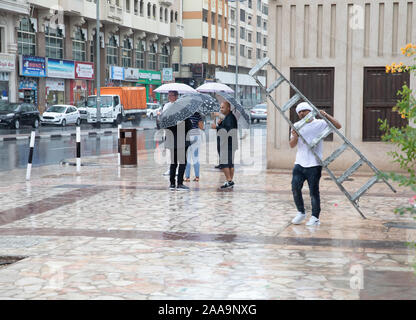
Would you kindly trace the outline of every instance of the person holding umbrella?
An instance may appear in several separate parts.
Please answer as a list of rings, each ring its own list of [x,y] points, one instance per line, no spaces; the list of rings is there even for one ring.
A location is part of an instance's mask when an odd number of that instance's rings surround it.
[[[170,180],[170,189],[173,190],[184,191],[189,189],[188,187],[183,185],[185,168],[187,163],[186,154],[190,143],[188,135],[192,128],[192,123],[190,119],[197,111],[204,114],[211,112],[217,108],[217,105],[214,99],[204,94],[197,93],[195,94],[188,94],[183,96],[171,104],[168,109],[163,112],[160,117],[160,128],[165,129],[166,139],[165,147],[171,151]],[[176,174],[176,169],[179,165],[177,185],[175,179]]]
[[[222,101],[220,111],[225,117],[223,120],[219,120],[217,126],[214,122],[212,125],[212,128],[217,130],[217,133],[220,139],[219,140],[218,150],[220,157],[220,166],[226,178],[225,183],[219,188],[224,189],[233,188],[235,184],[233,180],[234,176],[234,158],[235,152],[238,148],[237,131],[238,126],[236,117],[234,115],[231,111],[231,104],[227,101]]]

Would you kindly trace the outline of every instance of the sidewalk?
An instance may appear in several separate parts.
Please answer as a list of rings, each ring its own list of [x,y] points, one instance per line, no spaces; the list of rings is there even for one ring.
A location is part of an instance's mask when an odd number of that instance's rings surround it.
[[[368,219],[363,220],[333,182],[323,178],[321,184],[321,227],[309,228],[304,225],[294,226],[289,223],[296,213],[290,188],[291,172],[283,170],[265,170],[251,174],[241,166],[236,167],[235,188],[229,191],[217,190],[224,179],[222,173],[209,165],[201,166],[201,182],[189,182],[190,192],[168,191],[169,178],[161,176],[168,166],[155,164],[152,153],[144,151],[139,154],[139,166],[135,168],[118,168],[116,155],[85,159],[81,174],[77,175],[74,167],[53,166],[33,168],[31,182],[25,182],[25,170],[0,172],[0,256],[14,256],[25,258],[0,269],[0,299],[416,299],[416,277],[411,266],[415,258],[415,252],[406,246],[406,242],[416,240],[415,221],[408,217],[400,217],[393,213],[394,208],[409,201],[413,194],[401,188],[396,195],[384,184],[376,184],[361,200],[361,207]],[[359,176],[346,186],[357,188],[367,181],[369,177]],[[306,183],[303,197],[309,214],[311,206]]]

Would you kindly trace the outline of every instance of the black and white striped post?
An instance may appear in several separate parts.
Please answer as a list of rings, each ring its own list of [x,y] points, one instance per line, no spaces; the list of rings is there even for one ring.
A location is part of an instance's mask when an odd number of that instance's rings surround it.
[[[121,151],[120,136],[121,124],[119,124],[118,127],[118,166],[122,165],[121,164]]]
[[[81,131],[79,126],[77,126],[76,129],[76,171],[79,172],[81,171]]]
[[[29,181],[31,176],[31,172],[32,166],[33,156],[35,140],[35,131],[33,131],[31,132],[30,143],[30,149],[29,153],[27,171],[26,176],[26,180]]]

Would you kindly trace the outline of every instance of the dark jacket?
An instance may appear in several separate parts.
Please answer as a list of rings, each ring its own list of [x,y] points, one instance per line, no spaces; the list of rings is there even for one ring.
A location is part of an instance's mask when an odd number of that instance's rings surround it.
[[[166,140],[165,144],[166,148],[171,149],[179,149],[188,147],[190,145],[189,136],[187,141],[186,139],[188,133],[192,128],[192,123],[189,118],[180,122],[175,126],[170,127],[166,128]]]
[[[217,134],[218,136],[217,141],[218,141],[217,145],[218,149],[228,148],[228,150],[234,151],[238,149],[238,145],[237,132],[238,126],[237,119],[231,111],[217,127]],[[228,139],[221,138],[223,134],[225,138],[225,132]]]

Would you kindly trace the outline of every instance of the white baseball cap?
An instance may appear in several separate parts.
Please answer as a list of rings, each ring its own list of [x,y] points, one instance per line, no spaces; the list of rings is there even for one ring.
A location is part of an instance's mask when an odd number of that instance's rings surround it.
[[[313,111],[313,110],[309,103],[305,102],[303,102],[299,104],[296,108],[296,113],[298,113],[305,110]]]

